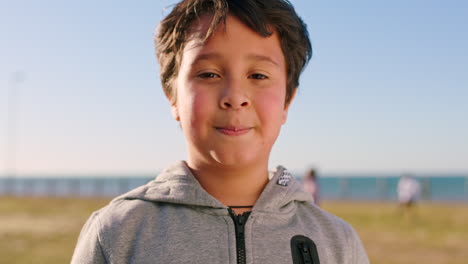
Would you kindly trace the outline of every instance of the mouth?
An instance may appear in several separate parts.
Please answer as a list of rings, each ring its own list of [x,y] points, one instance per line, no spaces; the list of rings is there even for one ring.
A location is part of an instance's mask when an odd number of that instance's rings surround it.
[[[233,126],[227,126],[223,127],[215,127],[216,130],[221,133],[230,136],[240,136],[248,133],[252,128],[252,127]]]

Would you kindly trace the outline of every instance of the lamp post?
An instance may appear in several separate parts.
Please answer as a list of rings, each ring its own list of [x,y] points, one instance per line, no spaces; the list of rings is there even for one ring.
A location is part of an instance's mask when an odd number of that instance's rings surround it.
[[[17,123],[18,110],[19,92],[19,84],[25,80],[25,75],[22,71],[13,73],[9,82],[9,86],[7,98],[7,125],[6,158],[5,164],[6,174],[5,191],[7,194],[14,195],[14,187],[15,179],[17,175],[16,159],[17,141],[18,130]]]

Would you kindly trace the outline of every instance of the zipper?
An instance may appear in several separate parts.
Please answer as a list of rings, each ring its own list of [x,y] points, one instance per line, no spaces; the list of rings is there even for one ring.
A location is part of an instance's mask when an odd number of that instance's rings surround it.
[[[245,224],[251,212],[249,211],[242,214],[240,214],[236,215],[230,207],[229,210],[230,215],[234,222],[235,227],[236,239],[237,264],[246,264],[245,243]]]

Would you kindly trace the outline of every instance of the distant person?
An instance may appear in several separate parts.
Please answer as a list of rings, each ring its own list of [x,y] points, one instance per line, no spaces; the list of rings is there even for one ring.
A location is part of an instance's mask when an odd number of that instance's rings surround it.
[[[413,177],[410,175],[403,175],[399,180],[397,188],[399,204],[404,208],[408,209],[412,207],[416,202],[419,198],[420,192],[420,185],[418,181]]]
[[[181,263],[202,264],[235,263],[274,264],[295,263],[315,263],[365,264],[369,263],[364,247],[354,229],[343,220],[313,205],[311,197],[306,194],[290,172],[280,165],[270,173],[268,167],[270,152],[287,117],[289,107],[296,93],[300,74],[311,55],[311,48],[306,26],[287,0],[184,0],[174,6],[170,14],[161,21],[155,40],[162,84],[170,105],[174,119],[179,122],[187,144],[187,160],[177,162],[163,171],[156,179],[115,199],[107,206],[93,213],[81,231],[71,262],[80,264],[121,263]],[[160,148],[161,153],[168,150]]]
[[[316,205],[319,205],[320,201],[320,197],[318,180],[316,171],[314,169],[310,169],[304,176],[302,180],[303,187],[305,191],[311,195]]]

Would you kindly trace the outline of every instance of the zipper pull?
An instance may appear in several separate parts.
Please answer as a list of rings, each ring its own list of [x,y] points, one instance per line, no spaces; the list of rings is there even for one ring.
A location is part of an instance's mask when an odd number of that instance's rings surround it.
[[[238,223],[237,221],[238,230],[239,234],[243,236],[244,234],[244,223],[242,215],[238,215],[237,217]]]
[[[247,215],[251,212],[245,212],[245,213],[237,215],[237,225],[239,234],[243,236],[244,234],[246,218],[249,216]]]
[[[244,235],[245,225],[246,219],[249,217],[250,213],[251,212],[245,212],[242,214],[238,214],[236,215],[234,211],[231,209],[229,209],[229,212],[234,221],[234,223],[236,227],[236,232],[238,236],[242,236]]]

